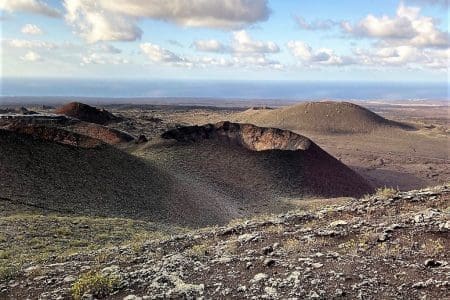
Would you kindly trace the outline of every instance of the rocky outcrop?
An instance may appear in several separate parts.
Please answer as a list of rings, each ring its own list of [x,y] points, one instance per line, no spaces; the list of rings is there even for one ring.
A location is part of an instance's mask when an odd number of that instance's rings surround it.
[[[116,283],[108,290],[108,299],[223,299],[380,299],[447,299],[450,285],[448,280],[450,233],[449,217],[447,207],[450,195],[450,190],[446,185],[433,188],[408,192],[398,192],[387,197],[376,195],[316,209],[238,222],[225,227],[209,228],[164,239],[147,240],[137,252],[132,244],[84,254],[80,253],[59,260],[30,265],[16,279],[0,284],[0,297],[17,298],[32,293],[33,298],[46,299],[71,298],[71,288],[83,274],[92,271],[92,262],[104,258],[97,268],[99,278]],[[98,290],[90,289],[86,297],[97,297]]]
[[[104,125],[109,123],[118,122],[122,121],[122,118],[116,116],[106,110],[90,106],[89,105],[77,102],[71,102],[55,110],[55,113],[68,116],[74,118],[78,119],[82,121]]]

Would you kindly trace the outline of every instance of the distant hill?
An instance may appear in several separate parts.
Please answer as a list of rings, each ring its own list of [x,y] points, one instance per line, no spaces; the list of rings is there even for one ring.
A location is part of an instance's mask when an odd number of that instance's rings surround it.
[[[316,132],[325,133],[365,133],[384,128],[390,128],[413,129],[408,125],[386,119],[367,109],[358,105],[346,102],[308,102],[277,109],[259,109],[261,110],[250,109],[236,115],[236,121],[242,122],[246,122],[261,126],[267,126],[281,128],[291,130]]]
[[[114,122],[119,122],[123,119],[114,115],[106,110],[93,107],[89,105],[78,102],[72,102],[56,109],[55,112],[56,114],[60,114],[79,119],[79,120],[103,125]]]

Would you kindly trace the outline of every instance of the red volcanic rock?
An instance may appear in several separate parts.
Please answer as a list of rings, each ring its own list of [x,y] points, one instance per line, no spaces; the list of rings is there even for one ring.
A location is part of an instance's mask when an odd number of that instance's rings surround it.
[[[215,139],[225,141],[232,144],[238,144],[250,150],[258,151],[269,150],[305,150],[310,146],[311,142],[308,138],[294,133],[290,131],[273,128],[260,127],[249,124],[243,124],[227,122],[220,122],[216,124],[207,124],[203,126],[192,126],[182,127],[165,132],[161,137],[175,139],[179,141],[198,141],[204,139]]]
[[[71,117],[76,118],[82,121],[104,125],[113,122],[118,122],[122,121],[122,119],[103,109],[99,109],[95,107],[89,106],[89,105],[77,102],[71,102],[57,109],[56,109],[55,113],[65,115]]]

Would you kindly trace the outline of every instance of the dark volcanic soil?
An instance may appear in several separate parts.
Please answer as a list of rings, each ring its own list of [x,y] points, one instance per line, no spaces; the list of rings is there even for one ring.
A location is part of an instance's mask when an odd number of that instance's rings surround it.
[[[214,223],[223,223],[235,216],[227,212],[222,205],[200,205],[201,202],[214,196],[186,185],[156,166],[105,144],[92,148],[85,148],[48,141],[28,135],[4,130],[0,130],[0,196],[3,201],[35,207],[48,211],[81,215],[120,217],[192,225],[196,226]]]

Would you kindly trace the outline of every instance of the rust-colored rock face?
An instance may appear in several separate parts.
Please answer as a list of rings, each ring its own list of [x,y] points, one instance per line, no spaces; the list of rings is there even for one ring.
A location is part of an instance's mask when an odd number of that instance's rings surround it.
[[[109,123],[122,121],[122,119],[103,109],[101,110],[97,108],[82,103],[76,102],[71,102],[55,110],[55,113],[65,115],[71,117],[76,118],[82,121],[104,125]]]
[[[221,122],[216,124],[209,124],[202,126],[191,126],[174,129],[167,132],[162,135],[163,138],[172,138],[181,141],[198,141],[204,139],[214,139],[223,141],[232,144],[236,144],[244,147],[250,150],[256,151],[273,150],[288,150],[292,151],[309,149],[311,142],[308,138],[289,131],[275,128],[268,128],[260,127],[249,124],[243,124],[227,122]]]

